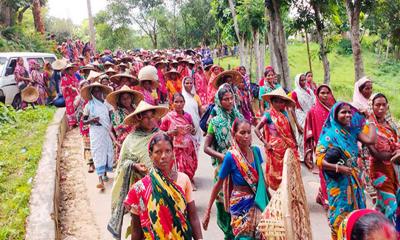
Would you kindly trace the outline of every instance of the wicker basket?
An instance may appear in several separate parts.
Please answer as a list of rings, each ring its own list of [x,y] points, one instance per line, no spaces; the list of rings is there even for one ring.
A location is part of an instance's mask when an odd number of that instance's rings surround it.
[[[283,171],[282,182],[276,192],[272,197],[262,216],[262,219],[258,225],[258,229],[266,240],[312,240],[312,234],[308,207],[300,170],[301,170],[299,161],[294,155],[292,150],[288,149],[285,153]]]

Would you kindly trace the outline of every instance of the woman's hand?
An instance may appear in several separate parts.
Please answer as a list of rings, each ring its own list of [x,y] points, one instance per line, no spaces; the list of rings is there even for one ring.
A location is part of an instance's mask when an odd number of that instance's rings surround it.
[[[134,168],[139,172],[145,174],[147,174],[148,171],[146,167],[143,163],[137,163],[139,164],[134,164]]]
[[[266,150],[271,151],[272,149],[272,145],[270,143],[264,142],[264,146]]]
[[[338,168],[337,167],[339,173],[350,176],[351,174],[352,176],[352,168],[341,165],[339,165]]]
[[[311,170],[311,168],[312,170],[314,165],[313,162],[312,151],[308,151],[310,152],[307,152],[304,158],[304,162],[307,168]]]
[[[210,218],[211,209],[207,209],[207,210],[203,218],[202,223],[203,229],[206,231],[207,230]]]

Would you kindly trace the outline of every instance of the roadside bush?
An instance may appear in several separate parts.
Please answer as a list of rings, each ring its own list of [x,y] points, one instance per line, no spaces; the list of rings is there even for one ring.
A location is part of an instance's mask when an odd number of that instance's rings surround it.
[[[340,55],[348,55],[352,54],[352,50],[351,41],[348,39],[344,39],[344,38],[339,41],[337,49],[337,53]]]

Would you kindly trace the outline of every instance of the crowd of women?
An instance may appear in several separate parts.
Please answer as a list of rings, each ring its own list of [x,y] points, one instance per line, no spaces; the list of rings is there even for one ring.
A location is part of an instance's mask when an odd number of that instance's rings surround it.
[[[286,92],[279,83],[279,77],[271,66],[267,66],[263,77],[259,82],[259,92],[253,94],[246,68],[241,66],[229,71],[217,65],[203,65],[202,54],[193,51],[164,50],[127,52],[118,57],[106,51],[97,60],[87,63],[58,60],[52,66],[62,72],[61,89],[65,102],[69,127],[79,127],[83,139],[84,156],[89,172],[96,172],[99,179],[97,189],[104,191],[109,172],[115,171],[112,192],[112,216],[107,227],[115,238],[121,238],[124,215],[130,213],[132,221],[128,232],[132,239],[202,239],[202,229],[207,230],[212,207],[216,202],[217,223],[227,239],[262,239],[257,227],[272,196],[281,184],[285,151],[290,148],[298,160],[311,170],[319,174],[321,184],[316,201],[326,209],[333,239],[377,239],[369,236],[385,236],[379,239],[396,239],[400,224],[398,201],[400,146],[398,128],[390,115],[388,98],[382,93],[374,93],[371,79],[364,77],[355,84],[353,103],[337,101],[330,86],[315,84],[311,71],[295,76],[294,91]],[[192,193],[197,188],[195,178],[198,162],[198,154],[204,137],[204,152],[211,157],[214,170],[214,182],[208,206],[200,223]],[[366,193],[373,199],[375,210],[366,210]],[[252,138],[252,130],[264,146],[256,146]]]

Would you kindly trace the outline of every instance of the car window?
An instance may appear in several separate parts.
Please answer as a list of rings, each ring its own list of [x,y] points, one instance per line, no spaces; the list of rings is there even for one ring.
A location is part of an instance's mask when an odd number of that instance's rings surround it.
[[[46,62],[53,63],[56,59],[53,57],[45,57],[44,59]]]
[[[7,58],[3,57],[0,57],[0,76],[3,72],[7,62]]]
[[[8,76],[14,74],[15,66],[16,68],[17,59],[15,58],[11,59],[10,59],[8,64],[7,67],[5,76]]]
[[[34,60],[40,65],[40,69],[43,69],[44,63],[44,62],[43,58],[27,58],[28,63],[28,65],[30,60]]]

